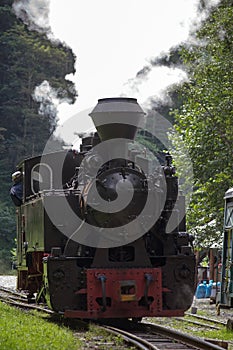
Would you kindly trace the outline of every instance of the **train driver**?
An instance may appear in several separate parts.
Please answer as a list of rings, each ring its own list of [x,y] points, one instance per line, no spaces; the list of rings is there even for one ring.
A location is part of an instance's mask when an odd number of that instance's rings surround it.
[[[10,190],[10,195],[13,201],[16,206],[20,206],[22,204],[23,196],[23,184],[22,179],[23,181],[23,175],[21,171],[17,171],[12,174],[12,180],[14,184],[13,185]]]

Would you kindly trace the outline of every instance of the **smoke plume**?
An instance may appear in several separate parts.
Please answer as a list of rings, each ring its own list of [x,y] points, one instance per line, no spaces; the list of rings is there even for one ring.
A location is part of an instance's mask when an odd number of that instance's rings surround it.
[[[49,82],[45,80],[40,85],[35,88],[33,96],[32,96],[35,101],[40,103],[39,112],[39,114],[53,116],[51,117],[55,117],[57,113],[57,107],[59,100],[57,96],[57,92],[50,86]]]
[[[48,0],[15,0],[12,7],[17,17],[21,19],[28,26],[30,30],[35,30],[39,32],[42,32],[46,33],[50,31],[49,20],[49,9],[50,1]]]
[[[40,85],[36,87],[32,96],[35,101],[40,103],[39,112],[39,114],[46,115],[53,117],[56,117],[57,113],[57,107],[59,104],[64,102],[71,103],[71,99],[70,99],[66,97],[62,98],[59,96],[63,95],[65,96],[61,89],[56,89],[52,88],[47,80],[44,80]]]
[[[148,58],[148,63],[137,72],[135,76],[127,81],[124,85],[122,93],[122,96],[133,96],[139,98],[140,101],[143,102],[144,108],[152,108],[156,100],[161,101],[166,95],[166,90],[175,84],[181,84],[189,79],[185,71],[185,69],[179,57],[179,50],[180,46],[191,47],[194,45],[200,45],[204,44],[197,40],[195,34],[202,24],[209,16],[212,10],[219,4],[220,0],[200,0],[196,2],[196,15],[189,24],[189,32],[186,39],[180,42],[178,42],[166,52],[161,52],[157,56]],[[168,101],[164,101],[165,105]]]

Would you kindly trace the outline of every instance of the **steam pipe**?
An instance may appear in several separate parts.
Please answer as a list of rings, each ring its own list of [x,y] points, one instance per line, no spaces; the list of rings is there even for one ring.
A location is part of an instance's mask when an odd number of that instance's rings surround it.
[[[102,303],[103,301],[102,311],[106,311],[107,302],[106,301],[106,287],[105,289],[106,276],[104,275],[98,275],[97,279],[98,278],[100,280],[102,289]]]

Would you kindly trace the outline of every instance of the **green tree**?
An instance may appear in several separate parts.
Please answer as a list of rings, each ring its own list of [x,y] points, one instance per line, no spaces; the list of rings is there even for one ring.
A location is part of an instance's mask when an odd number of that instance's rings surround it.
[[[196,236],[196,243],[200,245],[210,244],[221,239],[223,216],[223,201],[224,193],[232,184],[233,136],[232,132],[233,120],[233,93],[232,86],[233,82],[232,71],[233,37],[233,12],[232,1],[223,0],[212,12],[196,34],[197,45],[181,49],[181,55],[191,81],[185,84],[180,91],[184,100],[182,107],[176,112],[176,128],[183,137],[190,153],[193,164],[195,184],[189,215],[189,228]]]
[[[2,0],[0,6],[0,182],[1,186],[0,197],[0,216],[1,220],[0,235],[0,258],[9,261],[10,251],[14,244],[15,230],[15,219],[14,215],[15,209],[11,203],[9,196],[9,189],[11,185],[11,174],[15,169],[18,162],[25,158],[41,154],[48,139],[56,128],[57,120],[57,111],[51,95],[55,94],[58,101],[74,102],[77,94],[73,82],[65,79],[66,75],[75,72],[75,62],[76,58],[70,48],[58,41],[50,41],[45,34],[29,30],[23,22],[14,15],[12,8],[13,0]],[[48,92],[44,94],[37,91],[42,86],[49,88]]]
[[[21,159],[41,153],[46,142],[56,127],[57,119],[57,111],[49,94],[41,99],[35,98],[35,88],[41,85],[44,81],[48,81],[52,89],[56,92],[58,100],[66,100],[71,103],[75,101],[76,93],[73,82],[65,79],[66,75],[75,72],[74,64],[75,62],[75,57],[72,50],[59,42],[52,42],[43,34],[34,31],[30,31],[20,20],[15,17],[11,7],[12,1],[5,1],[0,6],[0,102],[0,127],[5,129],[4,136],[5,140],[1,144],[1,158],[7,162],[7,166],[6,170],[10,172]]]

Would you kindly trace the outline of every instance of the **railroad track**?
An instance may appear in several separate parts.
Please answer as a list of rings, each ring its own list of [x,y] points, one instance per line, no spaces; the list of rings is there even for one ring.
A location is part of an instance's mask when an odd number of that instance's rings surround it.
[[[180,322],[184,322],[195,325],[196,326],[202,327],[209,328],[213,330],[220,330],[221,328],[221,327],[210,325],[212,324],[206,324],[208,323],[204,324],[203,322],[198,322],[194,320],[186,318],[176,318],[174,319]],[[213,321],[207,320],[209,321],[207,322],[215,322]]]
[[[19,292],[0,286],[0,301],[2,301],[10,305],[18,307],[24,309],[30,309],[35,310],[42,311],[49,314],[54,314],[54,312],[43,305],[39,305],[35,303],[31,303],[26,294]]]
[[[222,350],[223,348],[208,342],[167,328],[162,326],[150,323],[140,323],[126,322],[121,326],[114,327],[107,325],[100,325],[107,332],[117,337],[121,336],[123,339],[127,347],[146,350],[157,350],[164,349],[181,350],[189,349]],[[54,312],[44,306],[29,303],[27,296],[28,295],[2,287],[0,287],[0,300],[17,307],[24,309],[32,309],[55,315]],[[105,342],[104,350],[108,348],[108,346]],[[114,346],[111,343],[110,348],[114,350]],[[100,349],[103,348],[100,343]],[[120,349],[117,346],[116,349]]]
[[[199,316],[201,315],[194,314],[187,312],[186,311],[185,316],[187,316],[191,317],[204,321],[211,322],[215,324],[220,324],[218,325],[226,326],[227,322],[223,322],[219,320],[218,320],[215,318],[210,318],[203,316]]]
[[[119,334],[123,337],[126,342],[131,342],[135,347],[139,349],[150,350],[170,349],[175,350],[197,349],[214,350],[222,350],[223,348],[219,346],[203,340],[199,338],[196,338],[168,328],[150,323],[146,323],[142,322],[144,323],[133,324],[118,328],[110,326],[104,326],[104,328],[112,332],[116,335]]]

